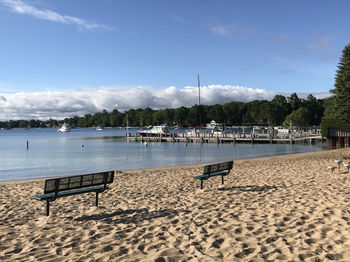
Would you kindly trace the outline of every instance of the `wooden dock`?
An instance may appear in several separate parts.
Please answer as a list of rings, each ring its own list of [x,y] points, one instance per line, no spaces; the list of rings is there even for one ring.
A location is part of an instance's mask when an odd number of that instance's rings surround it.
[[[328,142],[328,146],[331,148],[339,148],[350,147],[350,128],[328,128],[328,136],[327,138]]]
[[[205,133],[193,135],[188,135],[184,133],[180,134],[175,134],[173,133],[166,136],[162,135],[154,136],[149,136],[145,137],[136,135],[132,136],[129,134],[126,135],[126,140],[129,142],[160,142],[183,143],[231,143],[235,144],[237,143],[266,144],[281,143],[288,144],[286,143],[295,144],[293,143],[302,144],[313,144],[316,142],[324,142],[325,140],[320,136],[289,137],[281,138],[283,137],[276,137],[272,138],[264,136],[256,136],[246,135],[244,136],[236,134],[225,134],[221,135],[205,134]]]

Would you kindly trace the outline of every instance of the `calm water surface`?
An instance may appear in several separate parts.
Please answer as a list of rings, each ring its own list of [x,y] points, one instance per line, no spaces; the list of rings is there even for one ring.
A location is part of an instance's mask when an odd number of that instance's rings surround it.
[[[259,144],[254,145],[248,144],[205,144],[189,143],[186,148],[183,143],[150,143],[147,147],[141,143],[125,142],[125,129],[106,129],[99,131],[92,129],[74,129],[70,132],[64,133],[59,132],[55,129],[30,129],[26,130],[14,129],[12,130],[0,130],[0,181],[7,181],[89,173],[99,171],[104,171],[117,169],[122,171],[136,169],[190,164],[230,160],[296,153],[321,151],[325,145],[317,144],[312,146],[306,145],[274,144]],[[27,139],[29,143],[29,148],[27,151],[26,144]],[[128,131],[135,134],[136,130],[132,129]]]

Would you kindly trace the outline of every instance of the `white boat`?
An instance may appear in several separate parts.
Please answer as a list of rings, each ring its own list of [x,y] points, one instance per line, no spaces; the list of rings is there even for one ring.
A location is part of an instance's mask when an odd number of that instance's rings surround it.
[[[152,129],[148,130],[144,130],[138,131],[139,135],[142,136],[157,136],[161,135],[165,136],[170,135],[168,126],[164,125],[160,125],[162,126],[153,126]]]
[[[211,132],[211,133],[215,133],[224,131],[224,125],[217,123],[213,120],[212,120],[210,124],[207,124],[207,129],[212,131]]]
[[[97,127],[96,128],[97,131],[102,131],[103,129],[103,127],[101,126],[99,126]]]
[[[56,131],[61,132],[69,132],[71,129],[71,127],[67,124],[65,123]]]

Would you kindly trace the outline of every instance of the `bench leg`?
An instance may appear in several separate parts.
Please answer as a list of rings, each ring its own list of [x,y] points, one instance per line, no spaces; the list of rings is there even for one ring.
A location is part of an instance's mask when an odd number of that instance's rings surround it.
[[[203,180],[201,178],[201,189],[203,189]]]
[[[96,197],[95,206],[98,207],[98,193],[100,192],[96,192]]]
[[[46,201],[46,216],[49,216],[50,205],[50,201]]]
[[[224,185],[224,176],[222,174],[222,185]]]

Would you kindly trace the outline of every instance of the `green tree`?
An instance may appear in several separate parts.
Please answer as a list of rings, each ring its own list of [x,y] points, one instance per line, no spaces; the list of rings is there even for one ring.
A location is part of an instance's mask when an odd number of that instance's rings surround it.
[[[290,97],[288,97],[288,102],[290,105],[292,111],[298,110],[301,105],[301,100],[297,95],[296,93],[292,93]]]
[[[182,107],[175,109],[174,121],[179,125],[183,126],[188,125],[187,121],[189,113],[189,109],[183,106]]]
[[[122,126],[123,117],[122,113],[121,113],[116,109],[115,109],[110,113],[109,118],[109,120],[111,127],[115,127]]]
[[[327,137],[328,135],[328,128],[350,128],[350,44],[347,44],[343,50],[341,58],[339,62],[338,67],[335,78],[335,82],[334,86],[335,88],[331,91],[335,96],[328,98],[323,101],[324,110],[324,114],[322,118],[321,124],[321,128],[322,136]]]
[[[260,102],[260,107],[258,117],[259,118],[258,123],[261,125],[270,125],[272,121],[272,107],[270,102],[265,100],[264,100]]]
[[[153,124],[153,116],[154,110],[150,109],[152,108],[147,107],[138,114],[139,122],[140,122],[140,126],[143,127],[148,126]]]
[[[187,122],[188,122],[189,125],[197,126],[202,125],[206,126],[206,123],[204,123],[206,120],[206,113],[204,107],[205,106],[199,105],[201,106],[195,105],[189,109]]]
[[[78,127],[83,128],[89,127],[87,125],[87,123],[86,118],[84,117],[80,117],[78,121]]]
[[[323,101],[322,99],[322,105],[324,109],[324,116],[330,116],[330,115],[334,116],[335,114],[335,95],[332,96],[327,98],[326,97]]]
[[[202,121],[208,123],[212,120],[214,120],[219,123],[224,123],[225,121],[225,116],[223,108],[223,106],[218,104],[217,104],[214,105],[205,107],[206,115],[206,119],[202,119],[205,121]]]
[[[335,95],[335,117],[341,121],[345,123],[349,123],[350,119],[350,44],[348,44],[343,51],[342,57],[338,65],[338,68],[335,79],[335,89],[332,90]]]
[[[165,118],[165,114],[164,110],[158,110],[154,112],[153,115],[153,119],[155,124],[159,125],[164,124]]]
[[[324,112],[324,109],[322,100],[317,99],[311,94],[309,94],[306,100],[302,100],[301,105],[302,103],[302,107],[304,107],[308,108],[311,113],[312,111],[312,116],[311,118],[310,125],[319,125]]]
[[[140,110],[141,109],[134,110],[136,109],[131,109],[127,111],[126,111],[124,115],[125,115],[122,125],[123,126],[127,126],[127,121],[125,120],[128,120],[128,123],[129,127],[135,127],[139,126],[140,122],[140,119],[138,119],[138,113]]]
[[[289,115],[286,118],[283,124],[284,126],[288,126],[291,124],[294,126],[304,127],[309,126],[312,120],[312,115],[311,111],[307,108],[303,107],[298,108],[300,109],[294,111]]]
[[[36,120],[32,119],[29,121],[29,127],[32,128],[36,128],[40,127],[40,120]],[[19,125],[15,126],[18,127],[18,126]]]
[[[102,112],[101,117],[100,115],[101,119],[100,124],[101,125],[105,127],[110,127],[109,114],[105,109]]]
[[[252,125],[256,124],[261,125],[265,125],[269,124],[271,117],[271,106],[269,102],[265,100],[260,101],[258,100],[254,100],[254,101],[247,103],[246,104],[246,111],[243,115],[242,119],[244,124]]]
[[[86,125],[85,127],[92,127],[93,125],[93,116],[91,114],[87,114],[84,116]]]
[[[18,124],[19,128],[27,128],[29,125],[28,121],[24,120],[19,120],[19,126]]]
[[[271,102],[271,120],[269,124],[274,125],[282,125],[282,124],[285,119],[287,115],[291,113],[290,106],[290,105],[287,101],[286,97],[282,95],[275,95]]]
[[[241,105],[245,103],[242,102],[231,102],[223,105],[223,109],[225,116],[225,120],[226,124],[231,125],[237,125],[241,124],[242,120],[242,115],[240,109]]]
[[[68,120],[69,125],[71,125],[73,127],[78,127],[79,118],[81,117],[75,116],[71,118]]]
[[[175,110],[166,108],[164,111],[164,123],[169,124],[167,125],[171,125],[174,124],[174,120]]]
[[[58,125],[58,121],[54,119],[51,119],[50,117],[50,119],[46,121],[46,127],[53,128],[53,127],[57,127]]]

